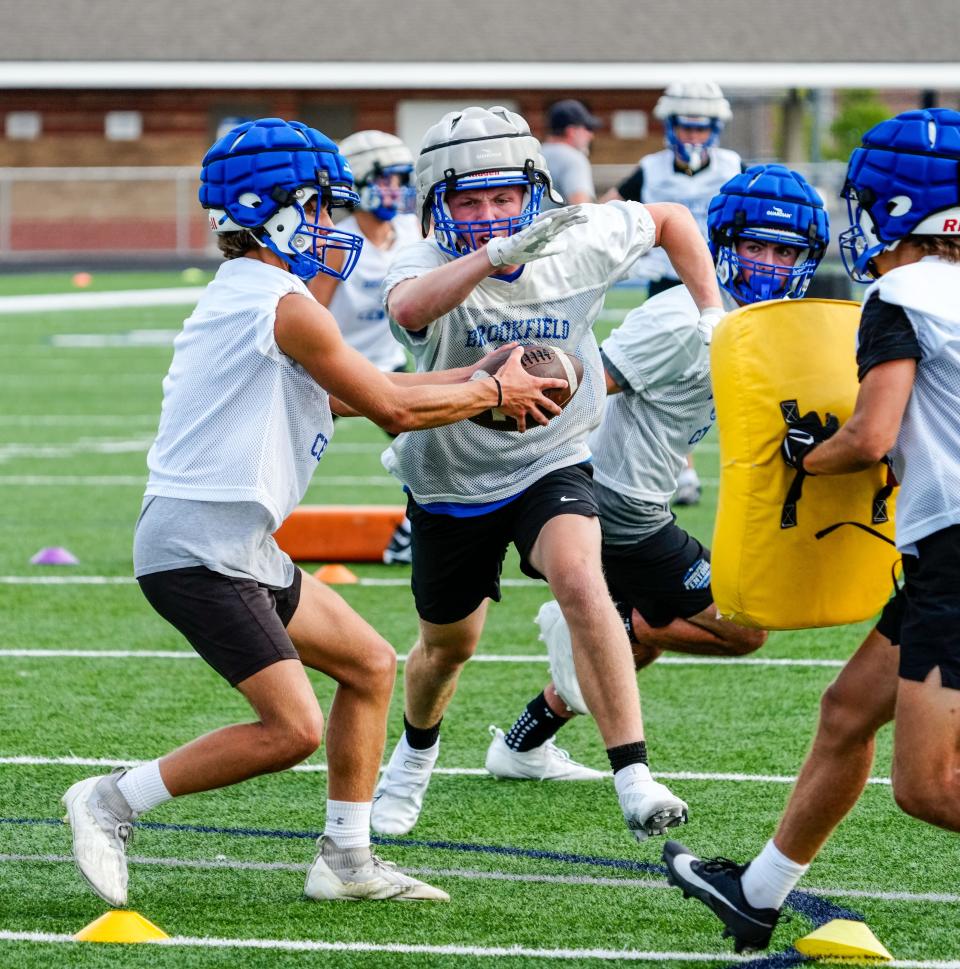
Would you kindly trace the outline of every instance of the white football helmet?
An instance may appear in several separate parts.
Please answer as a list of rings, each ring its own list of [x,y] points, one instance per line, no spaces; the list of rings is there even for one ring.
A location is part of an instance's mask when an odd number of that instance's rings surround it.
[[[705,165],[709,157],[709,148],[717,141],[725,123],[732,117],[731,108],[718,84],[708,81],[681,81],[670,84],[654,106],[654,116],[665,123],[667,143],[673,150],[679,162],[692,171],[697,171]],[[698,129],[708,132],[706,140],[696,142],[684,141],[677,132],[677,128]]]
[[[447,253],[458,256],[479,247],[479,236],[488,236],[498,231],[512,234],[526,227],[539,212],[542,194],[546,190],[559,205],[564,201],[553,191],[549,174],[539,141],[531,133],[528,124],[520,115],[501,106],[489,108],[473,107],[448,113],[425,134],[416,163],[417,204],[424,236],[429,232],[431,217],[438,245]],[[448,193],[469,189],[498,187],[505,185],[520,185],[526,188],[522,211],[518,217],[482,222],[455,222],[445,201]]]
[[[347,159],[353,172],[356,187],[360,197],[360,208],[388,221],[399,213],[411,213],[415,211],[416,193],[411,183],[414,159],[411,151],[398,136],[376,130],[363,130],[350,135],[339,144],[340,151]]]

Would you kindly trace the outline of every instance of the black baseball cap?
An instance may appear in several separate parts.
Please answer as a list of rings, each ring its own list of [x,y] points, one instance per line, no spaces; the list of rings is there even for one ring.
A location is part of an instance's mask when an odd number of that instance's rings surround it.
[[[602,126],[602,121],[591,113],[580,101],[573,99],[565,99],[554,103],[547,111],[547,124],[552,133],[561,133],[569,126],[583,126],[591,130],[596,130]]]

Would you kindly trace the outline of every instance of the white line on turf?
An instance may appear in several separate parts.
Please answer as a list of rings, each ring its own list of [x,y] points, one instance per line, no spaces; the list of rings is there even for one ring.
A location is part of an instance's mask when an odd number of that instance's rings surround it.
[[[71,755],[58,757],[27,755],[0,756],[0,766],[87,766],[107,768],[139,766],[147,761],[114,757],[108,758],[88,758]],[[690,781],[793,784],[797,778],[792,775],[754,774],[728,772],[658,771],[654,775],[664,779]],[[490,777],[489,773],[483,768],[434,768],[433,773],[438,775],[457,776]],[[300,764],[290,769],[294,772],[309,773],[324,773],[328,769],[326,764]],[[883,777],[870,777],[867,783],[878,785],[890,785],[890,779]]]
[[[94,650],[7,648],[0,650],[0,658],[40,658],[128,659],[145,658],[175,659],[198,658],[198,654],[185,650],[153,651],[141,650],[105,649]],[[657,666],[743,666],[766,667],[835,668],[844,666],[843,660],[792,658],[702,657],[691,657],[676,656],[657,659]],[[481,654],[472,656],[471,663],[547,663],[546,655],[526,654]],[[402,662],[407,660],[407,654],[398,654],[398,660]],[[0,576],[0,584],[5,579]]]
[[[458,868],[412,867],[401,867],[402,871],[418,876],[458,878],[468,880],[485,880],[527,883],[662,890],[671,888],[666,879],[518,873]],[[219,870],[304,872],[310,867],[306,863],[248,861],[218,857],[214,859],[196,859],[172,857],[134,856],[127,858],[130,863],[137,865],[206,870]],[[804,892],[824,897],[865,898],[874,900],[918,903],[960,904],[960,895],[947,893],[920,893],[859,890],[801,886]],[[73,863],[73,855],[45,854],[0,854],[0,863],[28,862],[45,863]]]
[[[209,948],[213,949],[230,948],[287,951],[358,952],[377,952],[399,954],[425,954],[456,957],[522,957],[547,960],[570,961],[591,959],[601,961],[623,961],[661,963],[674,962],[718,962],[741,963],[756,958],[752,955],[738,955],[728,952],[703,953],[668,951],[659,952],[651,951],[603,949],[560,949],[530,948],[517,945],[505,946],[429,945],[423,944],[321,941],[317,940],[203,938],[182,936],[176,936],[154,941],[145,944],[167,947]],[[66,934],[23,931],[0,930],[0,941],[46,943],[73,943],[74,937]],[[929,961],[893,960],[882,964],[893,969],[960,969],[960,960]]]
[[[9,443],[0,445],[0,462],[25,458],[40,458],[61,459],[86,454],[113,454],[146,453],[153,440],[153,436],[126,440],[86,439],[82,438],[78,441],[69,443],[38,444]]]
[[[88,310],[169,305],[185,305],[196,303],[206,287],[179,287],[179,288],[83,293],[70,293],[0,297],[0,314],[15,314],[37,312],[52,312],[68,310]]]
[[[8,414],[0,415],[0,425],[8,425],[32,427],[41,426],[84,425],[110,426],[130,424],[158,424],[159,412],[156,413],[135,415],[131,414],[118,415],[86,414],[42,414],[38,415]]]

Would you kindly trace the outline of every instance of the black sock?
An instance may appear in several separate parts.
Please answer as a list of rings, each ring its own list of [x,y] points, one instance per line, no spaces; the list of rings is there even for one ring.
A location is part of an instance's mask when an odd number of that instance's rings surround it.
[[[404,715],[404,729],[408,745],[414,750],[425,750],[434,746],[438,740],[442,718],[434,726],[426,728],[420,728],[412,726]]]
[[[505,740],[508,747],[516,752],[525,752],[541,745],[551,738],[568,720],[551,711],[543,692],[530,701],[525,709],[506,735]]]
[[[607,749],[607,754],[614,774],[626,767],[635,764],[648,764],[647,753],[645,741],[639,741],[618,746]]]

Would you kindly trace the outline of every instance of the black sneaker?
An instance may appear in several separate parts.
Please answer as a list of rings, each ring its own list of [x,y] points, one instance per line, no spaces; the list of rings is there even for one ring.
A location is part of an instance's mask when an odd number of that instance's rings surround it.
[[[724,858],[701,860],[679,842],[671,840],[666,842],[662,855],[668,870],[667,878],[670,884],[680,888],[685,898],[693,896],[710,908],[725,925],[724,937],[733,937],[736,952],[765,950],[769,945],[771,936],[780,916],[780,909],[756,909],[746,901],[742,890],[741,879],[746,867]]]

